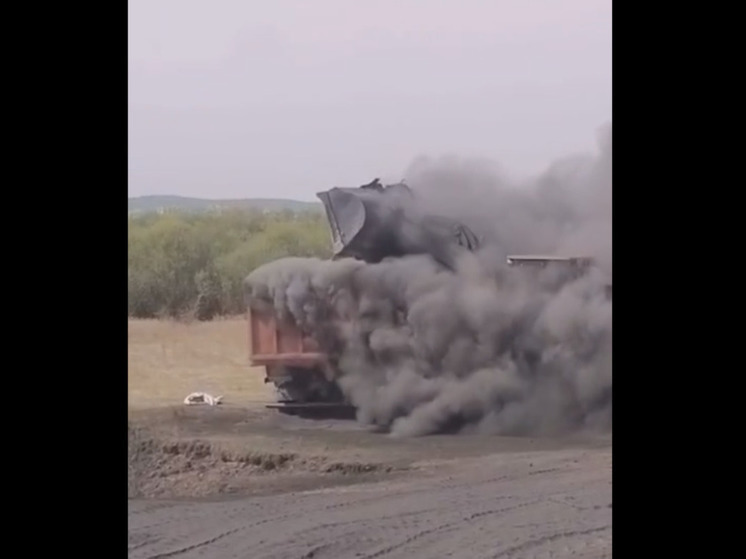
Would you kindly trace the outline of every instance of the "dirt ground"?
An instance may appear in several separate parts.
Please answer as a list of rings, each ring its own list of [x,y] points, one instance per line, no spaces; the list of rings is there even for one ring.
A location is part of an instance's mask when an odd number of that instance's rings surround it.
[[[568,557],[591,558],[610,557],[612,528],[611,437],[583,436],[550,440],[471,435],[398,439],[366,429],[353,421],[301,419],[264,408],[271,396],[257,374],[247,368],[241,322],[206,325],[170,325],[153,322],[130,323],[129,516],[129,558],[185,558],[417,558]],[[226,405],[188,407],[181,404],[184,395],[198,389],[226,395]]]
[[[574,557],[597,558],[611,556],[611,438],[548,440],[476,436],[437,436],[404,441],[366,430],[349,421],[299,419],[261,408],[218,407],[149,409],[130,414],[130,447],[129,558],[194,557],[229,558],[458,557]]]

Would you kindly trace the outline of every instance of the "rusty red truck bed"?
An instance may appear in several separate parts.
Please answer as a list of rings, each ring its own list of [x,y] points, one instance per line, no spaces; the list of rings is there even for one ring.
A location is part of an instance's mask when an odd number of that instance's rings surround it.
[[[277,391],[277,402],[266,406],[292,413],[317,413],[323,409],[325,414],[348,416],[352,413],[352,408],[344,400],[343,395],[334,381],[325,355],[312,337],[303,334],[293,322],[278,320],[271,308],[260,310],[252,307],[248,313],[250,365],[266,367],[265,383],[273,383]]]
[[[314,368],[325,365],[325,357],[311,337],[306,336],[293,324],[289,322],[279,322],[270,310],[264,311],[250,309],[248,313],[249,339],[251,351],[251,365],[268,367],[277,366],[287,366],[307,368]]]

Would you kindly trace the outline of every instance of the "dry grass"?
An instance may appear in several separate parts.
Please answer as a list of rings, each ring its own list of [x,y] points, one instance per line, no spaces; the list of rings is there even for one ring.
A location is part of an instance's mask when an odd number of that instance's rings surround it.
[[[263,383],[264,375],[263,368],[249,368],[249,350],[247,336],[247,325],[245,319],[228,319],[202,323],[182,323],[173,321],[149,320],[128,320],[128,354],[129,358],[128,377],[129,404],[131,408],[158,407],[164,405],[181,404],[186,395],[195,391],[202,391],[217,395],[224,394],[226,405],[271,401],[273,397],[271,387]]]

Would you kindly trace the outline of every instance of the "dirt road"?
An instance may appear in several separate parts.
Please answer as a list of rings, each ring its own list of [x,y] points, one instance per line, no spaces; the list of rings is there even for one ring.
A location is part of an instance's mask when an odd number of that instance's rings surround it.
[[[286,558],[426,558],[557,557],[598,558],[611,556],[612,491],[610,439],[568,442],[472,437],[443,437],[407,442],[331,424],[316,428],[290,419],[271,424],[257,416],[238,422],[220,418],[221,430],[238,434],[240,422],[246,430],[241,439],[256,448],[261,438],[265,445],[303,444],[307,455],[314,447],[337,456],[348,455],[363,459],[408,466],[392,471],[377,469],[375,474],[333,475],[330,468],[318,468],[314,471],[264,474],[255,495],[212,496],[209,500],[162,500],[134,499],[129,502],[129,557],[147,559],[179,557],[275,559]],[[203,440],[212,440],[206,421],[196,416],[182,420],[181,437],[199,432]],[[270,483],[272,479],[292,482]]]

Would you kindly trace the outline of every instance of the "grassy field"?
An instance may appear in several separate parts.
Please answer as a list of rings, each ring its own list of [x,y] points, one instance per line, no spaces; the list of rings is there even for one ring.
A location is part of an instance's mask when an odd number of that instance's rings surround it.
[[[201,391],[224,396],[225,404],[244,404],[273,401],[272,387],[263,383],[264,369],[248,367],[249,351],[247,336],[247,324],[243,318],[206,322],[183,323],[163,320],[128,320],[128,354],[129,358],[128,379],[129,404],[132,409],[181,404],[186,395],[195,391]]]

